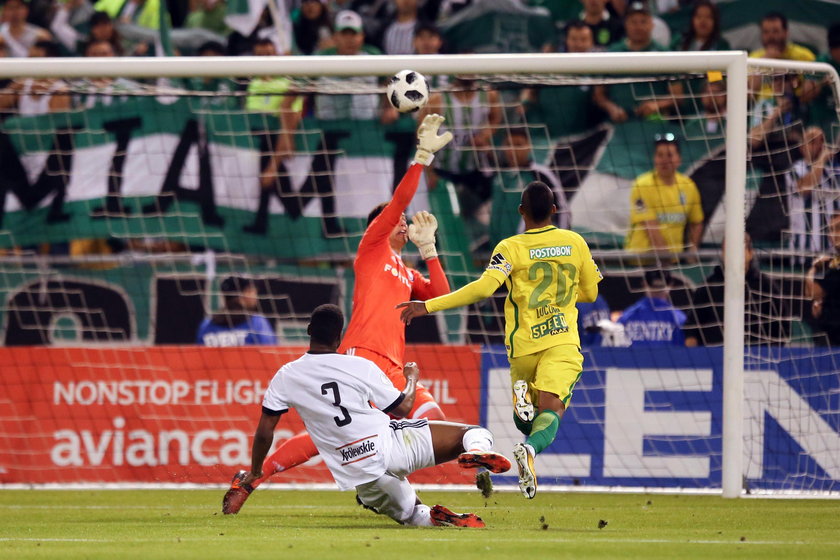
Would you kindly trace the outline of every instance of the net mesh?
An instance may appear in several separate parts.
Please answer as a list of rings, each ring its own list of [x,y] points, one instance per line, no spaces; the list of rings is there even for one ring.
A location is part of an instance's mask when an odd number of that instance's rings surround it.
[[[370,208],[388,199],[413,156],[417,117],[388,115],[380,80],[275,77],[160,80],[16,80],[6,85],[0,149],[5,172],[0,180],[0,291],[3,297],[3,400],[9,405],[0,434],[9,444],[0,461],[2,482],[18,482],[32,465],[49,465],[40,482],[121,481],[224,482],[233,467],[247,465],[253,411],[272,372],[307,345],[307,318],[320,303],[337,302],[351,314],[354,257]],[[556,443],[539,459],[540,476],[550,483],[718,488],[720,480],[723,302],[722,252],[724,217],[726,76],[686,74],[662,76],[472,75],[430,77],[432,101],[456,139],[424,177],[407,214],[429,209],[439,218],[438,247],[453,290],[480,275],[496,243],[524,227],[516,210],[523,185],[539,179],[553,187],[559,210],[557,224],[583,234],[604,274],[599,303],[579,306],[586,367]],[[835,88],[825,74],[753,69],[750,80],[747,228],[751,241],[746,292],[745,477],[752,489],[835,490],[840,479],[839,388],[830,314],[815,316],[814,299],[831,303],[834,247],[830,225],[837,203]],[[503,306],[506,291],[485,301],[414,322],[407,330],[408,347],[449,419],[488,424],[503,451],[521,439],[510,421]],[[229,275],[253,280],[272,345],[214,349],[198,345],[201,321],[220,312]],[[669,144],[678,143],[680,171],[697,185],[697,200],[683,193],[667,208],[656,209],[635,187],[656,166],[657,142]],[[626,239],[649,211],[674,232],[667,250],[652,253]],[[329,476],[318,460],[276,478],[285,482],[325,482]],[[419,477],[423,482],[465,482],[463,475],[446,469]],[[425,265],[411,244],[403,257],[423,273]],[[702,225],[693,248],[689,221]],[[280,440],[303,429],[295,419]],[[667,302],[667,311],[649,303],[653,298]],[[224,336],[203,342],[222,346]]]

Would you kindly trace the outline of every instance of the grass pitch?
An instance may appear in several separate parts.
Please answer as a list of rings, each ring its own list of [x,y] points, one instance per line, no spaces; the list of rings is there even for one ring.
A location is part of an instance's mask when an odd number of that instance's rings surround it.
[[[257,490],[238,516],[224,516],[219,512],[223,490],[55,491],[29,490],[0,490],[0,559],[160,558],[199,559],[224,558],[390,559],[525,560],[549,558],[795,558],[799,559],[840,558],[840,500],[741,499],[727,500],[712,496],[542,493],[530,501],[513,492],[497,493],[486,500],[476,493],[421,491],[421,498],[430,505],[441,503],[456,511],[476,511],[487,523],[487,529],[407,528],[357,507],[351,492]]]

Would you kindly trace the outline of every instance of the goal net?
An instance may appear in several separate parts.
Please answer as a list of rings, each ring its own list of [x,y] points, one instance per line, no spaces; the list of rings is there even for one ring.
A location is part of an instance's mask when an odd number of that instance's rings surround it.
[[[318,304],[333,302],[352,314],[353,260],[370,209],[389,198],[413,156],[417,117],[388,113],[381,79],[407,66],[427,75],[433,92],[429,107],[442,112],[456,139],[424,176],[407,214],[429,209],[439,220],[437,239],[444,269],[454,290],[480,275],[496,242],[523,229],[516,207],[524,184],[541,179],[555,190],[558,226],[577,230],[588,241],[604,275],[599,303],[579,308],[585,367],[555,443],[536,459],[541,485],[721,490],[837,491],[840,478],[840,385],[829,316],[814,317],[814,293],[831,304],[830,222],[836,206],[837,79],[827,66],[791,67],[750,64],[748,78],[742,54],[636,56],[578,55],[317,59],[153,59],[95,66],[89,61],[27,61],[25,69],[0,60],[4,114],[0,131],[0,290],[2,297],[0,476],[1,483],[225,483],[236,469],[246,466],[262,393],[276,369],[305,351],[308,316]],[[406,359],[419,362],[422,377],[450,420],[488,425],[503,452],[522,439],[511,422],[502,291],[483,303],[416,321],[407,329]],[[221,316],[230,276],[256,286],[256,313],[266,318],[265,345],[243,345],[223,332],[200,337],[201,322]],[[652,208],[637,184],[674,145],[680,157],[676,167],[696,185],[697,198],[681,193],[668,208]],[[647,211],[672,232],[663,251],[629,239]],[[332,478],[318,458],[273,478],[276,483],[329,484]],[[441,467],[415,474],[413,481],[430,484],[471,484],[457,468]],[[634,313],[653,298],[668,302],[670,318]],[[817,184],[807,183],[816,161],[818,139],[830,153]],[[304,430],[299,418],[283,418],[276,442]],[[425,274],[424,262],[410,243],[402,257]],[[730,275],[722,273],[724,237]],[[496,484],[515,484],[515,478],[501,476]]]

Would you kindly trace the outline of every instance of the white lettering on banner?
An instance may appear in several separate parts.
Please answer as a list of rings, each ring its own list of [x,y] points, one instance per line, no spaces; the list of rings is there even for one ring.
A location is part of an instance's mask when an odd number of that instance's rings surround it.
[[[744,377],[744,458],[747,477],[753,479],[764,479],[765,425],[765,415],[771,416],[803,449],[805,453],[825,471],[828,477],[834,480],[840,480],[840,434],[819,415],[775,370],[744,370]]]
[[[113,419],[113,426],[118,429],[114,431],[113,446],[113,456],[112,461],[114,465],[119,466],[123,464],[124,437],[124,433],[122,430],[125,426],[125,420],[121,417],[117,417]]]
[[[152,432],[145,430],[131,430],[127,435],[121,430],[125,425],[125,420],[118,416],[111,421],[116,430],[105,430],[98,434],[88,430],[59,430],[54,433],[55,444],[51,450],[50,457],[55,466],[102,466],[106,464],[105,458],[110,448],[112,465],[126,464],[133,467],[175,464],[182,465],[198,464],[203,465],[223,464],[230,467],[248,463],[250,457],[249,434],[238,430],[227,430],[221,433],[214,430],[203,430],[193,434],[180,430]],[[284,440],[295,435],[287,430],[279,430],[276,434],[273,448]],[[205,453],[205,446],[209,441],[220,442],[218,456]],[[177,456],[174,463],[169,460],[171,447],[177,447]],[[320,457],[315,457],[306,464],[313,465],[321,462]]]
[[[445,379],[434,379],[432,380],[423,380],[422,384],[428,388],[432,394],[436,402],[440,404],[448,404],[450,405],[457,404],[458,400],[450,395],[449,390],[449,380]]]
[[[89,456],[92,464],[102,464],[105,453],[110,443],[112,437],[112,433],[110,430],[106,430],[100,439],[98,445],[95,444],[92,433],[88,431],[81,431],[81,438],[88,456]]]
[[[511,401],[512,395],[509,368],[490,368],[487,375],[488,388],[487,417],[487,428],[493,433],[495,442],[494,447],[501,450],[510,449],[516,444],[522,442],[524,437],[516,428],[513,422]],[[544,452],[537,468],[540,477],[591,477],[591,455],[584,454],[551,453],[548,461]]]
[[[222,439],[224,442],[219,451],[219,463],[226,465],[247,464],[250,460],[248,437],[244,432],[236,430],[227,430],[222,433]]]
[[[343,217],[366,217],[372,207],[391,196],[393,181],[393,162],[391,156],[350,157],[338,154],[333,163],[333,188],[336,200],[335,213]],[[167,168],[178,143],[178,135],[160,133],[143,136],[132,137],[126,152],[122,176],[122,194],[129,196],[155,196],[160,194],[165,173],[150,175],[149,169]],[[259,178],[259,158],[254,150],[237,148],[213,142],[209,151],[213,173],[213,196],[217,205],[254,212],[258,202],[257,190],[252,191],[252,196],[243,196],[243,178]],[[74,149],[72,171],[66,194],[67,202],[107,196],[110,177],[109,166],[116,148],[115,142],[98,146]],[[283,160],[294,190],[299,191],[311,174],[312,155],[300,155]],[[198,188],[198,150],[190,149],[180,178],[182,187],[194,190]],[[20,156],[32,184],[45,169],[48,152],[35,152]],[[422,184],[412,202],[412,211],[430,209],[427,191]],[[321,217],[320,204],[309,204],[304,207],[304,217]],[[22,204],[16,197],[9,197],[6,211],[23,210]],[[285,211],[278,199],[272,198],[269,210],[271,214],[281,214]],[[359,177],[364,177],[364,189],[359,189]]]
[[[113,430],[94,431],[88,430],[59,430],[53,433],[54,444],[50,452],[51,462],[57,466],[102,466],[108,464],[117,466],[125,464],[133,467],[166,465],[170,464],[211,466],[217,464],[228,466],[236,466],[248,463],[250,457],[249,434],[238,430],[226,430],[221,433],[215,430],[203,430],[193,433],[180,430],[162,430],[155,432],[141,429],[124,432],[126,421],[121,417],[114,417],[112,421]],[[277,432],[276,443],[292,436],[290,432],[283,430]],[[206,452],[210,442],[219,446],[218,455]],[[170,451],[173,447],[178,449],[174,462],[170,462]],[[106,462],[106,457],[110,457],[110,462]]]
[[[211,380],[203,380],[197,381],[194,385],[194,391],[195,395],[194,398],[196,403],[204,401],[209,398],[210,394],[210,389]]]
[[[190,448],[193,458],[199,465],[206,466],[212,466],[218,462],[214,456],[205,455],[203,451],[203,444],[208,440],[215,440],[219,439],[219,433],[214,430],[200,430],[194,437]]]
[[[178,444],[178,455],[177,464],[181,465],[185,465],[189,464],[189,452],[188,435],[182,431],[163,431],[158,433],[159,451],[158,464],[165,465],[170,464],[169,457],[169,453],[170,445],[174,442]]]
[[[711,434],[711,411],[645,411],[645,391],[691,392],[696,391],[711,392],[713,376],[711,369],[639,369],[607,368],[606,373],[606,384],[604,460],[604,477],[708,478],[710,473],[710,457],[672,456],[663,457],[645,456],[643,447],[645,436],[670,436],[705,437]]]
[[[223,381],[204,379],[191,383],[181,380],[168,381],[158,380],[92,381],[88,380],[65,382],[57,381],[53,383],[53,404],[87,406],[108,404],[125,406],[136,405],[149,405],[162,406],[186,403],[200,405],[261,404],[265,388],[262,382],[248,379],[230,380]]]
[[[188,383],[181,381],[174,381],[173,384],[173,403],[177,403],[181,401],[189,394],[190,389]]]
[[[155,466],[158,464],[155,454],[154,439],[150,433],[144,430],[134,430],[129,433],[129,439],[130,443],[126,451],[125,463],[131,466],[144,466],[142,465]]]

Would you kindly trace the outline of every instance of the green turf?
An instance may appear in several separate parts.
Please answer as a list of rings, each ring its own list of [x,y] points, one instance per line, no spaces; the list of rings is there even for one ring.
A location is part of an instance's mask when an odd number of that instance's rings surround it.
[[[793,558],[797,560],[840,557],[840,500],[723,499],[711,496],[541,493],[531,502],[514,493],[496,493],[486,502],[478,493],[420,493],[425,503],[441,503],[457,511],[475,511],[487,521],[487,529],[405,528],[355,506],[352,493],[267,490],[255,493],[238,516],[222,516],[219,510],[222,491],[194,490],[93,491],[30,491],[0,490],[0,559],[152,558],[206,559],[215,558],[279,558],[408,560],[430,558],[531,560],[561,558]]]

